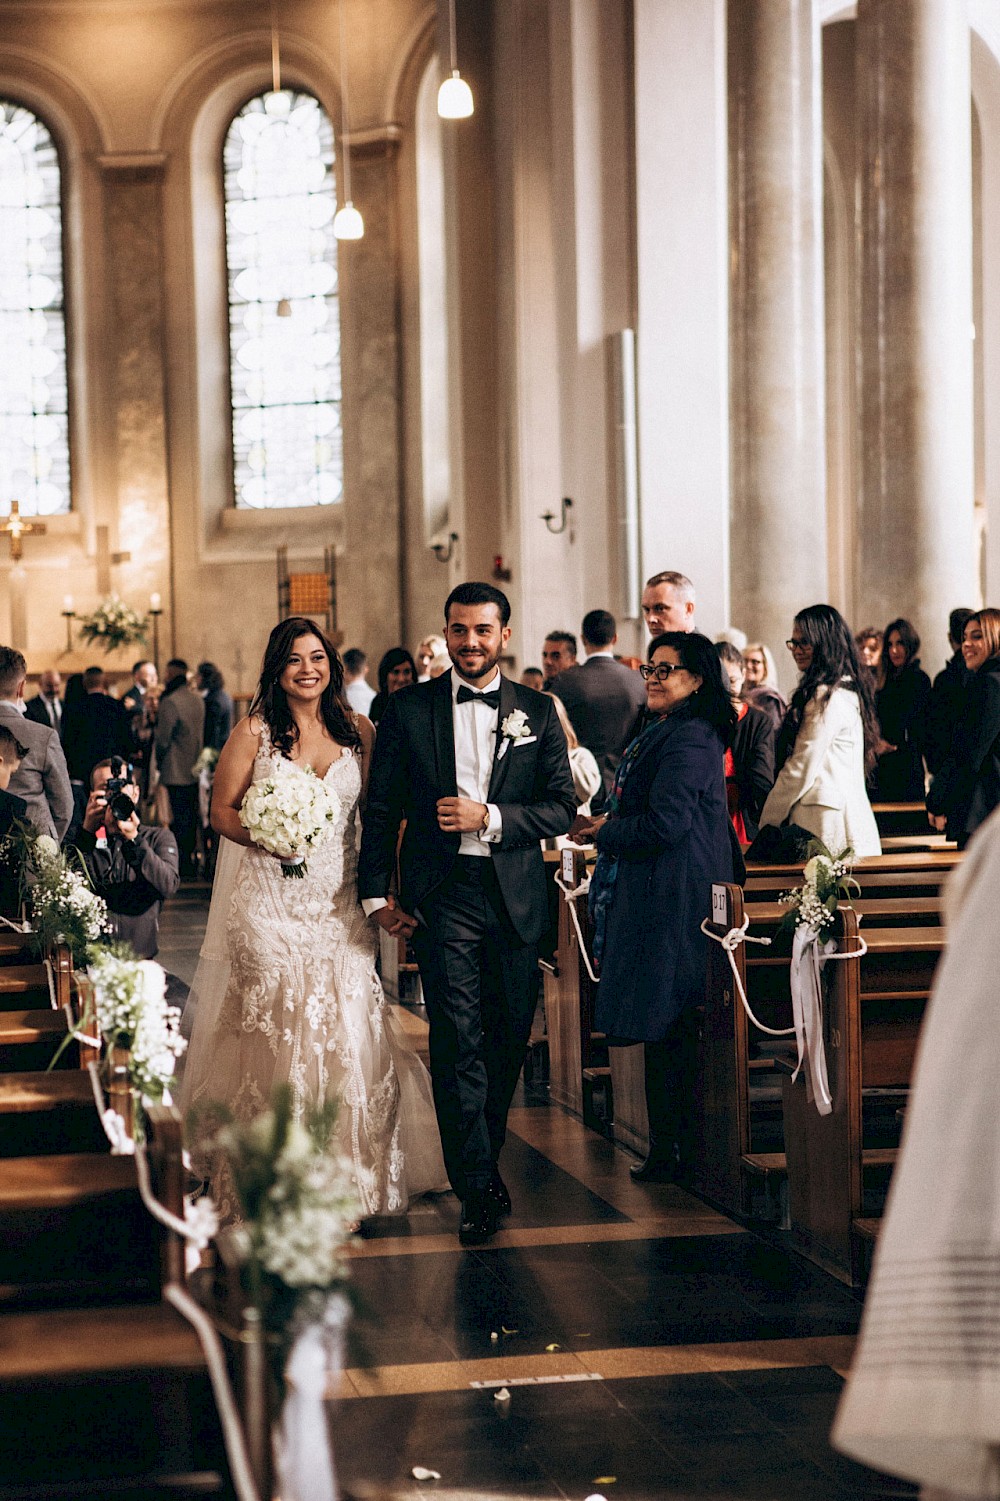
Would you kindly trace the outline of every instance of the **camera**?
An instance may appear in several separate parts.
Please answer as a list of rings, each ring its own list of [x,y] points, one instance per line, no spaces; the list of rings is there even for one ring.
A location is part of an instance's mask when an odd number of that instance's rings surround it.
[[[111,775],[104,788],[106,804],[115,819],[120,822],[126,821],[134,815],[137,804],[122,790],[132,782],[133,767],[120,756],[114,756],[111,762]]]

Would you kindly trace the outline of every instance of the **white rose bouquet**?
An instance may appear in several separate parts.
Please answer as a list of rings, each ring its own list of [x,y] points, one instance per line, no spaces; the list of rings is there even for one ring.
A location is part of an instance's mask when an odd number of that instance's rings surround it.
[[[118,1046],[129,1051],[129,1079],[144,1099],[155,1102],[163,1099],[173,1081],[176,1061],[186,1048],[186,1040],[179,1034],[180,1010],[168,1004],[165,997],[166,977],[163,968],[153,961],[127,959],[107,949],[92,957],[88,967],[88,976],[94,987],[97,1028],[109,1046]]]
[[[340,812],[340,801],[336,793],[308,767],[299,767],[283,759],[265,779],[250,785],[241,805],[238,818],[254,843],[281,860],[283,876],[301,878],[308,872],[304,854],[322,843],[332,831]]]

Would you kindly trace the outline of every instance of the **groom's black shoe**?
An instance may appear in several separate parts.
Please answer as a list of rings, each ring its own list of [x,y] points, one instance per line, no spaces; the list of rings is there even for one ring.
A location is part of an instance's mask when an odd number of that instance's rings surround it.
[[[512,1205],[509,1192],[497,1168],[494,1167],[491,1182],[487,1191],[495,1209],[495,1213],[498,1217],[511,1215]]]
[[[470,1189],[462,1205],[462,1215],[459,1231],[459,1241],[464,1246],[474,1246],[482,1244],[491,1238],[497,1228],[498,1211],[488,1189]]]

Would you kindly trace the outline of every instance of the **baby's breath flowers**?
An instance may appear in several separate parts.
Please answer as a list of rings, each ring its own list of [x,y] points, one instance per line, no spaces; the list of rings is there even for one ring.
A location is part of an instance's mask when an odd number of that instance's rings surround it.
[[[859,889],[850,874],[854,851],[849,847],[835,856],[816,839],[813,846],[817,850],[806,862],[803,873],[803,885],[783,893],[779,900],[791,909],[783,925],[809,928],[818,933],[834,924],[839,901],[850,899],[851,891]]]

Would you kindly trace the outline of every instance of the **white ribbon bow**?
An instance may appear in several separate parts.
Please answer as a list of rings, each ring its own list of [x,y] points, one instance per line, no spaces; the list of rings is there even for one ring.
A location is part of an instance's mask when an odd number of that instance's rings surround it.
[[[330,1376],[340,1372],[343,1362],[344,1331],[348,1315],[348,1304],[343,1296],[336,1294],[328,1300],[323,1317],[302,1329],[292,1346],[285,1369],[288,1386],[276,1440],[276,1461],[282,1501],[338,1501],[333,1457],[324,1402]]]

